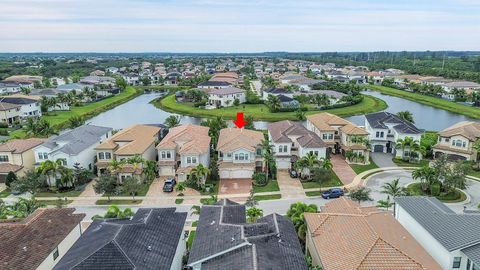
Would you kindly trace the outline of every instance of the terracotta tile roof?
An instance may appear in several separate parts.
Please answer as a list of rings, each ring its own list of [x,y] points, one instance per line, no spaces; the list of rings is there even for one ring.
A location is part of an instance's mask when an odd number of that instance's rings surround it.
[[[144,125],[135,125],[128,128],[123,129],[114,135],[108,140],[97,146],[95,149],[109,149],[114,150],[116,155],[141,155],[147,150],[149,146],[153,144],[156,140],[160,131],[159,127]]]
[[[10,172],[17,172],[19,171],[24,167],[22,166],[9,163],[0,163],[0,173],[5,174],[9,173]]]
[[[409,233],[400,224],[390,213],[378,210],[374,207],[362,207],[358,204],[344,197],[331,201],[321,208],[321,213],[305,213],[305,219],[316,250],[309,251],[318,253],[324,270],[337,269],[368,269],[385,270],[442,269],[435,261]]]
[[[469,155],[473,154],[473,151],[468,149],[464,149],[457,147],[452,147],[449,145],[448,145],[437,143],[431,148],[436,149],[448,151],[459,153],[467,154]]]
[[[52,208],[50,209],[38,209],[32,214],[21,222],[4,221],[0,222],[0,261],[0,269],[36,269],[46,258],[80,222],[86,216],[83,214],[72,214],[76,210],[72,208]]]
[[[22,105],[13,104],[5,102],[0,102],[0,111],[4,111],[13,109],[18,108],[22,107],[20,106]]]
[[[443,137],[451,137],[457,135],[461,135],[465,137],[471,141],[475,141],[476,139],[480,138],[480,124],[479,122],[469,121],[462,121],[439,132],[439,135]]]
[[[296,140],[302,147],[309,148],[319,148],[326,147],[326,145],[322,139],[315,133],[311,131],[304,127],[301,123],[295,122],[289,120],[285,120],[268,124],[267,128],[271,136],[274,143],[293,143],[292,138],[296,138]]]
[[[369,133],[364,129],[357,126],[353,124],[349,124],[349,125],[344,126],[340,128],[341,131],[346,134],[351,135],[368,135]]]
[[[28,139],[18,139],[9,141],[5,143],[0,144],[0,152],[12,152],[16,154],[22,153],[31,149],[41,144],[47,140],[45,139],[35,138],[32,138]]]
[[[307,119],[321,131],[334,131],[337,130],[331,126],[340,126],[353,125],[352,123],[342,118],[335,115],[329,113],[323,112],[324,113],[320,113],[312,115],[307,116]]]
[[[205,153],[209,150],[211,138],[208,136],[209,128],[207,127],[189,124],[172,128],[162,141],[157,145],[157,149],[176,149],[179,154],[200,154]]]
[[[217,145],[217,150],[223,152],[231,152],[237,149],[243,148],[253,152],[255,151],[257,147],[261,145],[264,138],[264,136],[262,132],[245,129],[231,128],[225,128],[220,131],[219,137]]]

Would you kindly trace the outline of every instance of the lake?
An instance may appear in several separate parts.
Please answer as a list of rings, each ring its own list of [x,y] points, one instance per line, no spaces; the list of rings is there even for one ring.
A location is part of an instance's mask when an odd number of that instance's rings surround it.
[[[99,115],[86,122],[96,125],[110,127],[116,129],[121,129],[136,124],[159,124],[164,123],[165,119],[172,114],[155,107],[150,102],[163,94],[158,93],[152,93],[148,94],[144,94]],[[436,131],[441,130],[458,122],[471,119],[463,115],[457,114],[400,98],[381,94],[382,93],[371,91],[367,91],[363,93],[369,95],[385,100],[389,107],[385,111],[393,113],[406,110],[412,112],[417,127],[421,129]],[[182,116],[181,121],[182,124],[190,123],[195,124],[200,124],[201,118],[186,116]],[[345,118],[359,125],[364,125],[364,115],[358,115]],[[257,129],[266,129],[268,122],[256,121],[254,124]],[[229,126],[234,126],[233,121],[228,121]]]

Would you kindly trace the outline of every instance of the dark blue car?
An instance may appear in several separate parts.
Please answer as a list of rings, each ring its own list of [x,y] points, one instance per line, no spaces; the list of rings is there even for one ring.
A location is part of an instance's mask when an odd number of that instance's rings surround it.
[[[344,195],[344,193],[343,189],[339,188],[332,188],[322,193],[322,198],[327,199],[334,198],[338,198]]]

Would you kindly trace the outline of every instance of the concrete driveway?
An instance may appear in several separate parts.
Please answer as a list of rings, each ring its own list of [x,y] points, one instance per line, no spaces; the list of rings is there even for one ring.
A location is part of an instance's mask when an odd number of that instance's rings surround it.
[[[305,192],[302,185],[299,180],[298,178],[291,178],[288,172],[288,170],[278,170],[277,173],[277,180],[281,194],[282,194],[282,198],[300,198],[305,197]]]
[[[392,161],[393,155],[389,153],[372,152],[371,151],[370,156],[375,163],[376,163],[378,167],[382,168],[383,167],[397,167],[397,165]]]
[[[332,169],[338,177],[343,184],[346,185],[350,184],[357,175],[353,170],[347,163],[342,155],[337,154],[330,157],[333,166]]]
[[[252,180],[250,179],[221,179],[219,184],[220,184],[218,195],[242,194],[249,194],[251,189],[252,189]]]

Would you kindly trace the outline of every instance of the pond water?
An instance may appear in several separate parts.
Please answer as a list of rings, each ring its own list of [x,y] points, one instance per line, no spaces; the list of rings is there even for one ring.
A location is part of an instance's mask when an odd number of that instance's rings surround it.
[[[401,98],[382,94],[382,93],[374,91],[363,91],[364,94],[373,96],[382,99],[388,104],[388,108],[385,111],[392,113],[396,113],[400,111],[410,111],[413,115],[416,126],[420,129],[431,131],[437,131],[442,130],[452,125],[461,121],[474,120],[463,115],[454,113],[441,109],[436,108]],[[364,126],[365,119],[364,115],[357,115],[355,116],[347,117],[346,119],[356,124]]]
[[[172,114],[155,107],[150,102],[156,98],[161,97],[162,93],[152,93],[139,96],[108,111],[102,113],[86,122],[96,125],[110,127],[116,129],[121,129],[136,124],[160,124],[164,123],[165,119]],[[400,98],[381,94],[382,93],[371,91],[367,91],[363,93],[385,100],[389,107],[385,110],[392,113],[407,110],[412,112],[417,127],[421,129],[436,131],[441,130],[457,122],[467,120],[473,120],[461,115],[450,112]],[[186,116],[182,116],[181,121],[182,124],[190,123],[195,124],[200,124],[201,118]],[[359,125],[364,125],[364,115],[356,115],[358,116],[347,117],[347,119]],[[266,129],[267,122],[257,121],[254,124],[257,129]],[[234,127],[233,121],[227,121],[228,125]]]

